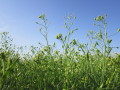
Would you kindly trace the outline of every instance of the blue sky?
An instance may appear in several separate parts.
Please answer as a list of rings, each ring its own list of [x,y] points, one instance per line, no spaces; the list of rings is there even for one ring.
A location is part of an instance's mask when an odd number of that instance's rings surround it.
[[[40,26],[34,23],[37,21],[39,22],[38,16],[44,13],[45,13],[47,17],[50,24],[49,27],[49,37],[50,43],[54,42],[54,41],[60,44],[60,42],[55,39],[55,35],[56,37],[57,33],[61,33],[65,34],[64,23],[64,16],[68,14],[68,13],[73,14],[77,17],[77,19],[74,27],[79,28],[79,31],[75,32],[77,33],[74,33],[73,37],[79,39],[81,43],[82,42],[86,42],[86,38],[85,36],[89,30],[96,30],[96,28],[97,27],[93,26],[94,20],[94,18],[98,16],[98,15],[102,15],[107,14],[108,16],[107,18],[108,26],[107,28],[109,33],[111,34],[117,31],[118,28],[120,28],[120,7],[119,9],[120,4],[120,0],[0,0],[0,32],[10,32],[11,37],[14,39],[14,43],[19,46],[24,45],[37,45],[38,42],[45,43],[45,41],[38,30]],[[113,41],[112,45],[115,46],[120,46],[120,33],[118,33],[118,34],[112,37]],[[117,50],[116,50],[117,52],[119,51]]]

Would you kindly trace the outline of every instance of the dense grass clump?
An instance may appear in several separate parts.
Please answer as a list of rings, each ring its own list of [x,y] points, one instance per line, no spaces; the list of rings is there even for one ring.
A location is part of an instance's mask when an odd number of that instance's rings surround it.
[[[107,90],[111,89],[114,90],[119,90],[120,88],[120,54],[117,54],[111,55],[111,52],[114,47],[111,46],[112,39],[109,39],[109,37],[106,28],[107,24],[105,21],[105,17],[107,16],[98,16],[95,20],[102,25],[95,24],[96,26],[100,26],[104,30],[98,30],[97,32],[91,31],[87,34],[90,40],[90,44],[83,44],[78,41],[74,39],[70,39],[70,37],[77,29],[78,28],[70,30],[72,25],[71,20],[76,19],[76,17],[72,17],[71,15],[67,17],[66,16],[65,28],[67,29],[68,35],[64,36],[60,33],[55,38],[62,42],[62,46],[60,47],[64,50],[63,51],[54,49],[56,48],[56,43],[52,44],[54,45],[49,45],[48,36],[47,30],[48,32],[47,20],[44,13],[43,15],[42,15],[38,17],[43,21],[43,24],[38,24],[40,23],[36,22],[37,24],[41,25],[40,31],[41,33],[44,37],[46,41],[46,45],[41,45],[41,48],[37,47],[31,46],[31,51],[26,54],[22,53],[23,48],[21,47],[19,48],[12,44],[12,40],[9,36],[7,32],[4,32],[0,34],[1,41],[0,42],[0,89],[3,90],[94,90],[98,89],[102,90],[103,89]],[[119,28],[118,31],[120,31]]]

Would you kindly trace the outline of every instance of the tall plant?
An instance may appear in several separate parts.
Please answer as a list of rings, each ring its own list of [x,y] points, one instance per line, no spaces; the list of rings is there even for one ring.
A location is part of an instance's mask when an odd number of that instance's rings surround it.
[[[70,40],[72,39],[70,38],[75,31],[79,29],[78,28],[72,29],[73,24],[74,25],[73,21],[77,18],[71,15],[69,15],[65,17],[65,21],[64,25],[67,31],[67,35],[63,36],[60,32],[57,36],[56,34],[56,39],[57,39],[61,41],[63,45],[62,46],[64,53],[64,54],[68,54],[72,46],[76,45],[77,43],[78,42],[74,39]]]
[[[50,53],[50,47],[48,37],[48,19],[47,19],[45,14],[43,14],[37,17],[42,20],[43,23],[36,22],[36,24],[40,25],[41,26],[39,30],[41,34],[45,39],[46,43],[46,46],[43,48],[46,49],[47,53]]]
[[[111,36],[115,34],[109,35],[108,32],[107,28],[108,22],[107,24],[106,19],[107,15],[103,15],[105,16],[99,16],[96,18],[93,19],[99,23],[97,23],[93,24],[99,28],[100,29],[96,32],[97,31],[89,31],[89,34],[87,34],[87,37],[89,37],[91,44],[94,39],[94,42],[95,40],[94,45],[92,50],[98,52],[96,53],[100,53],[104,55],[104,56],[108,56],[111,52],[113,48],[118,48],[116,47],[111,47],[112,39],[110,39],[110,35]],[[118,29],[118,33],[120,30],[120,29]]]
[[[37,17],[42,20],[43,23],[36,22],[36,24],[40,25],[41,26],[39,30],[42,35],[45,39],[46,41],[46,45],[48,46],[49,45],[48,38],[48,25],[47,21],[46,16],[47,15],[43,14],[40,16]]]

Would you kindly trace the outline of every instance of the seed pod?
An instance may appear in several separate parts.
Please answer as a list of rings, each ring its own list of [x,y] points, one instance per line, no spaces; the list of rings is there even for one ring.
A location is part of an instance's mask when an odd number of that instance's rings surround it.
[[[112,39],[106,41],[108,42],[106,43],[110,44],[112,41]]]
[[[96,21],[100,21],[104,19],[104,17],[102,16],[97,16],[99,17],[95,18]]]
[[[72,40],[73,45],[76,45],[77,43],[75,39]]]
[[[62,38],[62,34],[60,32],[56,37],[56,39],[58,39]]]
[[[43,14],[40,16],[38,16],[38,18],[45,19],[45,16],[47,15]]]

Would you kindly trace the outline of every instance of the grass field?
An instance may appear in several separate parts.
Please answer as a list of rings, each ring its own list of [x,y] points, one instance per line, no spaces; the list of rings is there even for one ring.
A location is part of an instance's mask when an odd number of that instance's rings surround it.
[[[47,44],[40,47],[37,47],[31,46],[31,50],[26,54],[22,53],[23,50],[24,52],[24,48],[19,48],[15,46],[12,44],[12,40],[7,32],[4,32],[0,34],[1,41],[0,42],[0,90],[120,90],[120,54],[114,54],[114,58],[112,55],[111,57],[111,51],[115,48],[111,47],[111,45],[112,39],[109,39],[108,36],[106,28],[107,24],[105,21],[106,16],[99,16],[95,19],[98,23],[94,25],[99,27],[99,23],[103,25],[103,30],[93,31],[89,31],[87,35],[87,36],[90,40],[89,43],[83,44],[78,41],[74,39],[69,38],[74,32],[78,30],[77,28],[73,30],[70,29],[73,24],[73,23],[69,22],[73,19],[76,19],[76,17],[69,16],[66,18],[65,27],[68,32],[68,35],[64,36],[60,33],[56,36],[56,40],[57,39],[62,43],[61,47],[62,51],[56,49],[56,43],[52,44],[54,45],[49,45],[48,36],[47,38],[48,35],[47,30],[48,32],[47,22],[45,14],[42,15],[38,18],[43,21],[42,25],[37,22],[35,22],[41,26],[40,31],[44,38],[45,38],[46,43]],[[120,29],[118,29],[119,33]]]

